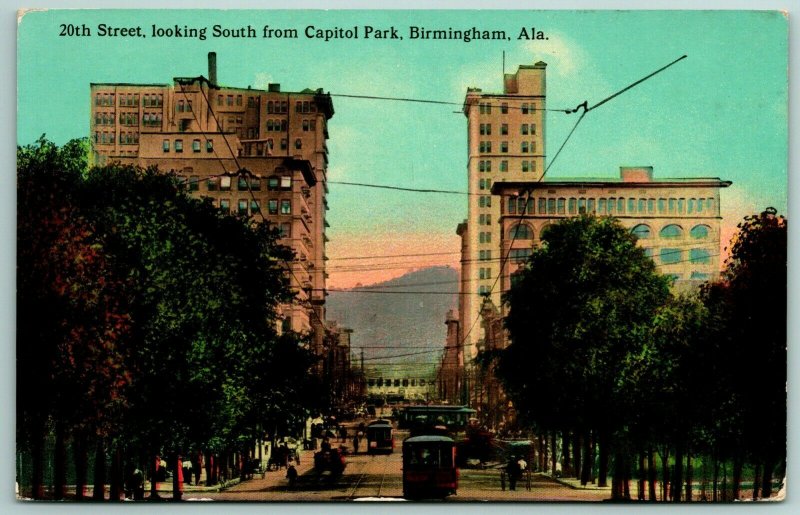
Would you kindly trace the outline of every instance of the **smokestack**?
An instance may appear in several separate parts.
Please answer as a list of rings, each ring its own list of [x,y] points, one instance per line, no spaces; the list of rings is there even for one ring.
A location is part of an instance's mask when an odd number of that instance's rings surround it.
[[[216,52],[208,52],[208,76],[209,82],[215,85],[217,84],[217,77],[216,56]]]

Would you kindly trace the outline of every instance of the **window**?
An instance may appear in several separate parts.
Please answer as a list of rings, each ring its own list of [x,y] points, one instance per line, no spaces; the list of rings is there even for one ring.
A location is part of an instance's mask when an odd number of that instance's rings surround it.
[[[681,258],[681,250],[676,248],[662,248],[660,252],[660,256],[662,264],[672,264],[680,262]]]
[[[620,197],[617,201],[617,209],[618,213],[623,214],[625,211],[625,199],[621,198]]]
[[[660,237],[666,239],[677,239],[683,237],[683,231],[681,227],[675,224],[671,224],[664,227],[660,232]]]
[[[697,225],[690,230],[690,237],[697,239],[703,239],[708,238],[710,229],[710,227],[706,225]]]
[[[491,135],[491,124],[480,124],[479,131],[481,135]]]
[[[568,213],[571,214],[576,214],[577,210],[577,199],[575,198],[569,198],[568,203]]]
[[[238,106],[242,106],[243,104],[243,96],[241,95],[237,95],[236,100],[236,105]]]
[[[595,199],[590,197],[587,201],[587,212],[590,213],[594,213],[595,211]]]
[[[288,238],[291,237],[291,224],[289,223],[281,223],[279,227],[280,233],[280,237],[284,238]]]
[[[228,95],[227,98],[227,106],[233,106],[233,95]]]
[[[710,278],[710,274],[708,273],[693,271],[691,274],[690,278],[694,280],[709,280]]]
[[[508,153],[508,143],[507,141],[503,141],[502,143],[501,141],[501,148],[500,146],[501,153]]]
[[[209,177],[206,182],[207,186],[207,191],[217,191],[218,189],[218,179],[214,177]]]
[[[298,138],[295,142],[295,149],[301,149],[302,147],[302,140]]]
[[[214,148],[213,145],[213,140],[209,139],[207,139],[206,142],[206,151],[210,153],[211,151],[212,153]]]
[[[506,103],[502,103],[501,106],[501,113],[504,114],[508,114],[508,104]]]
[[[560,214],[565,214],[565,209],[566,199],[564,198],[559,198],[557,201],[557,213]]]
[[[687,214],[692,214],[695,212],[696,208],[696,199],[691,197],[688,201],[687,208]]]
[[[529,128],[531,136],[536,134],[536,125],[535,123],[529,125],[530,129]]]
[[[524,159],[521,163],[521,166],[522,172],[529,172],[529,162],[525,160]]]
[[[254,200],[250,200],[250,213],[254,215],[260,212],[258,201]]]
[[[508,124],[501,124],[501,135],[508,135]]]
[[[546,212],[546,199],[540,197],[538,200],[538,214],[545,214]]]
[[[606,213],[607,203],[607,199],[605,198],[601,198],[599,199],[598,200],[598,213],[600,214],[604,214]]]
[[[273,215],[278,213],[278,200],[276,199],[269,199],[268,202],[268,213]]]
[[[282,201],[281,199],[281,214],[291,214],[291,201],[287,199],[283,199]]]
[[[291,189],[292,185],[292,180],[291,176],[281,176],[280,181],[280,185],[281,189],[287,190]]]
[[[177,153],[182,153],[183,149],[183,141],[179,139],[177,140],[175,140],[175,146],[174,146],[176,154]]]
[[[521,263],[525,262],[532,253],[532,249],[528,248],[521,249],[511,249],[509,253],[509,258],[515,263]]]
[[[691,263],[696,264],[707,264],[711,262],[710,254],[708,250],[695,248],[696,249],[690,249],[690,253],[689,257]]]
[[[221,199],[220,202],[220,209],[225,212],[228,213],[230,212],[230,201],[227,199]]]
[[[639,224],[632,228],[631,233],[635,235],[639,239],[647,239],[651,237],[651,231],[650,227],[645,224]]]
[[[508,161],[506,160],[502,160],[500,163],[500,171],[503,172],[507,172],[508,170]]]
[[[523,103],[522,105],[521,103],[521,113],[524,114],[528,114],[529,110],[528,105],[527,103]]]
[[[168,153],[170,150],[170,140],[168,139],[164,139],[162,145],[163,149],[163,153],[164,152]]]
[[[247,191],[248,189],[248,183],[247,178],[243,177],[239,177],[238,179],[237,188],[239,191]]]
[[[550,214],[555,214],[556,212],[556,199],[554,198],[548,198],[547,201],[547,213]]]
[[[616,199],[614,198],[609,198],[608,201],[607,205],[607,209],[609,214],[613,214],[615,212],[616,208]]]
[[[521,134],[524,135],[528,135],[529,133],[529,128],[528,124],[522,124],[521,127]]]
[[[662,214],[666,212],[666,199],[664,198],[659,198],[658,201],[658,213]]]
[[[485,207],[485,198],[484,196],[480,196],[479,199],[479,207]],[[483,234],[481,232],[481,243]],[[483,184],[480,185],[483,186]],[[483,189],[482,187],[481,189]]]
[[[250,179],[250,189],[254,191],[260,191],[261,187],[261,180],[258,178],[256,178],[255,177]]]
[[[528,153],[529,151],[529,145],[527,141],[525,141],[521,143],[521,153]]]
[[[638,212],[644,214],[646,211],[646,199],[640,198],[638,202],[638,206],[637,208]]]
[[[189,191],[197,191],[199,190],[199,186],[200,180],[198,176],[190,176],[188,179],[188,187]]]
[[[523,223],[519,223],[511,227],[509,234],[509,239],[524,240],[528,240],[533,239],[533,232],[532,228],[528,225]]]
[[[647,206],[648,208],[648,213],[652,213],[651,214],[655,212],[655,199],[651,198],[649,199],[648,200]]]
[[[221,177],[220,178],[220,191],[229,191],[231,188],[231,177],[229,176],[223,176]]]
[[[248,212],[247,207],[247,200],[243,199],[242,199],[238,201],[238,214],[241,215],[247,215]]]
[[[685,207],[685,199],[681,198],[679,199],[678,200],[678,204],[677,211],[678,209],[678,214],[680,214],[684,213]]]
[[[635,213],[635,199],[631,198],[629,198],[627,204],[627,209],[628,213]]]
[[[676,203],[676,199],[671,197],[668,201],[668,212],[671,214],[675,213]]]
[[[192,143],[192,148],[193,152],[198,153],[201,151],[201,143],[200,139],[194,139]]]

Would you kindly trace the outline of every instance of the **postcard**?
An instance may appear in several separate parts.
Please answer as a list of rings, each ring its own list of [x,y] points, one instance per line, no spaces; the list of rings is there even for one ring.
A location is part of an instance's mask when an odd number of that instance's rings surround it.
[[[298,10],[27,10],[18,12],[17,95],[16,496],[18,500],[279,502],[296,501],[690,502],[696,504],[783,500],[786,493],[787,379],[788,15],[775,11]]]

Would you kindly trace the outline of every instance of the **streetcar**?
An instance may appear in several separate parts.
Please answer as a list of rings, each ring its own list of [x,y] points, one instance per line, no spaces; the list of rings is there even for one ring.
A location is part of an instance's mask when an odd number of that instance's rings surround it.
[[[392,454],[394,446],[393,428],[389,420],[379,419],[372,422],[366,427],[367,449],[368,454],[387,453]]]
[[[435,428],[443,427],[451,434],[465,431],[469,423],[469,419],[475,416],[476,411],[467,407],[456,405],[412,405],[404,408],[398,415],[398,427],[402,429],[410,429],[413,435],[430,433]]]
[[[443,436],[435,435],[414,436],[405,440],[403,444],[403,497],[407,499],[421,499],[444,498],[457,492],[459,472],[456,466],[456,445],[453,439]]]

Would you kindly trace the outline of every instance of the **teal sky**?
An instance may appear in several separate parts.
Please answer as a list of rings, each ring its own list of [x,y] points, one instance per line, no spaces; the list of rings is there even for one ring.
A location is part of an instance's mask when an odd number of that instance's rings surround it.
[[[721,198],[728,234],[742,216],[773,206],[783,213],[787,212],[788,60],[787,20],[781,13],[727,11],[179,11],[74,10],[27,13],[18,26],[18,144],[30,143],[43,133],[59,144],[89,134],[89,82],[170,82],[174,76],[207,75],[206,52],[216,51],[221,85],[262,88],[273,81],[290,91],[321,87],[332,93],[427,99],[461,103],[468,85],[500,93],[503,50],[508,73],[539,60],[547,62],[547,103],[550,108],[571,108],[586,100],[591,105],[686,53],[688,58],[588,114],[547,175],[551,178],[576,176],[617,177],[619,166],[653,165],[656,177],[716,176],[734,182]],[[466,191],[466,119],[456,106],[333,97],[336,114],[329,123],[330,180]],[[455,252],[459,249],[454,227],[466,216],[466,196],[404,193],[331,184],[329,197],[330,257],[419,252]],[[405,36],[408,27],[505,29],[512,41],[448,41],[310,40],[302,36],[306,25],[328,28],[360,26],[395,27]],[[299,29],[300,39],[214,39],[210,33],[214,23],[233,28],[251,24],[260,35],[263,26]],[[546,120],[547,154],[553,156],[578,116],[549,112]],[[150,25],[208,27],[207,39],[150,38]],[[148,38],[100,38],[95,31],[99,23],[117,26],[142,26]],[[95,35],[82,38],[59,38],[60,24],[87,24]],[[517,41],[521,27],[544,31],[548,41]],[[333,271],[332,285],[350,286],[357,275]],[[428,259],[427,264],[456,264],[456,254]],[[393,269],[374,279],[402,274],[404,270]]]

